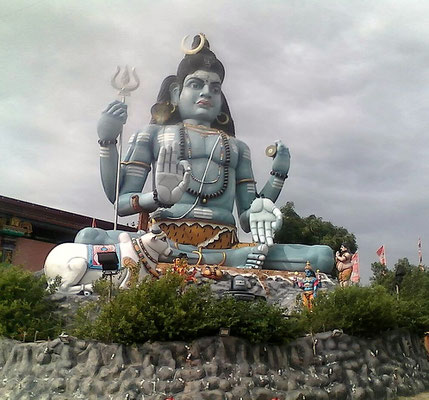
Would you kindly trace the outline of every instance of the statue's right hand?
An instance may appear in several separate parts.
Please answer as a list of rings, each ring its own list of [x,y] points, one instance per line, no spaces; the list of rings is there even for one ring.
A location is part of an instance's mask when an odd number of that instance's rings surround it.
[[[127,106],[125,103],[115,100],[114,102],[110,103],[104,111],[103,111],[97,126],[98,137],[102,140],[115,140],[119,135],[122,132],[123,126],[126,122],[127,118]]]
[[[191,166],[189,162],[185,160],[179,162],[177,145],[176,142],[173,146],[161,147],[159,153],[157,163],[155,176],[157,195],[159,202],[168,205],[172,205],[179,201],[189,185],[191,174]]]

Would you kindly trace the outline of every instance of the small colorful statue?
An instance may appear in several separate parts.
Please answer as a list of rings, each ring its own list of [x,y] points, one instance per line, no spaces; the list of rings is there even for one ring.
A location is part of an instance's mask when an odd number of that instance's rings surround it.
[[[351,283],[351,277],[353,270],[352,255],[348,248],[345,244],[342,244],[339,251],[337,251],[335,256],[336,262],[336,267],[338,271],[338,279],[341,287],[348,287]]]
[[[302,289],[302,298],[304,307],[306,307],[310,310],[312,310],[313,302],[314,299],[317,295],[317,290],[321,287],[321,283],[316,274],[313,270],[311,265],[308,260],[305,267],[305,277],[301,280],[297,280],[299,279],[294,280],[294,286],[297,286]]]
[[[189,266],[188,262],[188,258],[186,254],[187,253],[180,253],[178,257],[174,259],[173,270],[175,272],[182,276],[184,275],[186,282],[190,283],[198,281],[197,280],[195,276],[198,270],[194,267]]]
[[[185,258],[186,254],[184,253],[180,253],[177,258],[174,259],[173,264],[173,271],[181,275],[183,274],[183,265],[185,262]]]
[[[221,269],[217,265],[213,266],[207,265],[202,268],[202,273],[201,271],[202,276],[209,279],[218,280],[222,279],[223,273]]]

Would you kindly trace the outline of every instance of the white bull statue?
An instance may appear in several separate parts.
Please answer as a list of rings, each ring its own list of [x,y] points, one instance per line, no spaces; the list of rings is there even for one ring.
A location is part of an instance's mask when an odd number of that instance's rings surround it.
[[[113,276],[115,284],[122,288],[126,288],[149,274],[158,277],[156,267],[160,256],[169,256],[172,251],[166,236],[157,226],[153,226],[151,231],[136,239],[130,237],[128,233],[122,232],[118,238],[119,243],[112,245],[93,245],[77,243],[67,243],[56,246],[48,255],[45,261],[44,270],[47,280],[52,282],[58,275],[61,279],[61,284],[58,291],[67,294],[91,294],[93,290],[92,286],[93,282],[102,277],[102,266],[98,260],[98,254],[106,252],[116,252],[120,262],[119,273]]]

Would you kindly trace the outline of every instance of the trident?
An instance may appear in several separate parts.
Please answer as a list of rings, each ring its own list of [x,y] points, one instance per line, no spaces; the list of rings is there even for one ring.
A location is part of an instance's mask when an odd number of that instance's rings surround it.
[[[118,83],[118,78],[121,70],[122,69],[118,66],[116,71],[111,80],[112,87],[118,90],[118,94],[120,97],[120,101],[125,104],[125,98],[131,95],[129,94],[140,86],[140,81],[134,68],[132,68],[132,74],[136,83],[130,84],[131,81],[128,66],[126,66],[124,71],[121,76]],[[117,230],[118,212],[119,184],[120,176],[120,172],[122,153],[122,131],[120,132],[118,143],[118,159],[117,170],[115,195],[114,212],[114,230]]]

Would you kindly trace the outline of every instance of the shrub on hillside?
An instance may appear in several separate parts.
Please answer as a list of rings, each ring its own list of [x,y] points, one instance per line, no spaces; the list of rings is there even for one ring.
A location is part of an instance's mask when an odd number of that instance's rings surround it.
[[[392,279],[384,281],[387,287],[382,286],[337,288],[333,291],[319,294],[312,312],[305,310],[300,314],[285,319],[283,308],[262,301],[250,302],[238,301],[230,297],[218,299],[212,296],[209,286],[201,285],[187,285],[182,278],[176,274],[168,274],[157,281],[147,280],[136,287],[126,291],[119,290],[110,303],[107,300],[107,291],[106,282],[99,282],[100,302],[83,307],[78,314],[76,334],[81,337],[128,344],[144,342],[148,340],[189,340],[208,335],[217,335],[220,328],[229,328],[231,335],[244,338],[254,343],[261,342],[282,343],[306,333],[313,333],[336,329],[341,329],[347,334],[366,337],[376,336],[387,330],[398,328],[404,328],[421,334],[429,325],[429,274],[416,268],[408,271],[401,282],[399,297],[391,289]]]
[[[428,330],[429,324],[429,272],[421,270],[417,267],[410,269],[403,278],[403,279],[399,286],[399,293],[398,297],[399,301],[399,310],[398,323],[403,327],[405,327],[409,330],[421,334]]]
[[[294,316],[286,318],[285,313],[285,309],[279,306],[270,304],[262,300],[252,302],[238,301],[230,297],[226,297],[216,302],[216,309],[213,318],[215,318],[217,326],[230,328],[230,334],[234,336],[245,338],[253,343],[267,342],[276,343],[285,343],[298,337],[304,333],[298,322],[298,317]]]
[[[94,307],[90,306],[79,310],[76,332],[77,336],[111,342],[115,342],[127,344],[140,343],[150,340],[191,340],[204,336],[218,334],[220,328],[230,328],[233,335],[245,338],[253,342],[283,342],[291,337],[295,337],[293,324],[285,319],[281,308],[261,302],[250,303],[237,301],[231,298],[217,299],[213,296],[208,285],[187,285],[182,277],[172,272],[155,281],[149,279],[145,280],[137,287],[122,291],[109,302],[99,303],[100,311],[96,318],[88,318],[94,311]]]
[[[399,308],[398,303],[394,296],[390,295],[386,289],[380,286],[368,287],[363,287],[354,286],[345,288],[338,288],[333,291],[326,293],[321,293],[316,300],[312,312],[304,311],[301,316],[301,322],[303,329],[315,332],[322,332],[328,330],[341,329],[346,333],[352,335],[370,337],[378,334],[384,331],[398,327],[398,322]]]
[[[385,266],[379,263],[373,263],[371,268],[373,273],[371,280],[375,286],[377,284],[384,287],[396,300],[398,314],[398,318],[397,322],[399,327],[404,327],[410,331],[422,334],[429,329],[429,272],[409,263],[408,258],[403,258],[398,260],[394,267],[394,270],[390,270]]]
[[[4,263],[0,265],[0,336],[4,336],[22,340],[33,340],[37,330],[37,338],[45,338],[57,336],[61,329],[59,318],[54,314],[55,306],[48,298],[49,292],[46,290],[47,286],[44,276],[40,277],[36,277],[30,272],[19,267]]]

